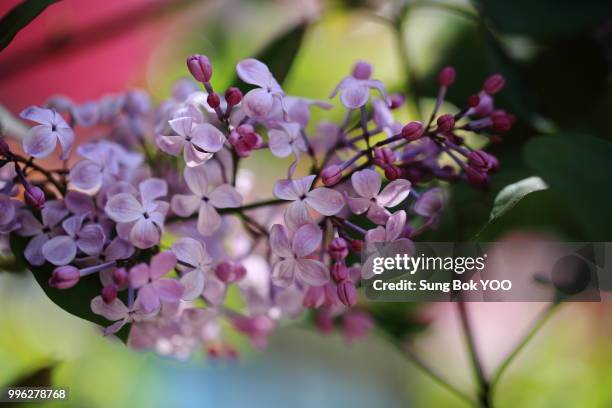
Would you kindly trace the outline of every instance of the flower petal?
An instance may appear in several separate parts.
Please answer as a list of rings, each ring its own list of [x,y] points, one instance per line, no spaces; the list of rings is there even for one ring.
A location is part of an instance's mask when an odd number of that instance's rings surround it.
[[[158,278],[166,274],[173,269],[176,265],[177,259],[173,252],[169,251],[165,251],[157,254],[158,255],[153,256],[150,265],[150,275],[152,279]]]
[[[110,261],[111,260],[115,260],[126,259],[132,256],[134,252],[134,247],[127,241],[119,237],[115,237],[105,249],[104,252],[105,258]]]
[[[152,314],[158,312],[161,306],[160,300],[158,295],[152,285],[148,284],[140,288],[138,292],[137,302],[138,302],[141,311],[146,314]]]
[[[41,212],[42,220],[44,225],[50,228],[52,228],[59,224],[68,213],[62,201],[57,200],[53,200],[46,203],[45,207]]]
[[[271,93],[265,89],[257,88],[248,92],[244,97],[242,101],[242,105],[245,112],[249,117],[256,118],[264,118],[269,115],[272,110],[274,103],[274,99]]]
[[[282,158],[287,157],[292,154],[293,150],[291,144],[292,139],[285,132],[278,130],[271,130],[268,132],[269,138],[269,147],[271,151],[274,156]]]
[[[30,106],[22,111],[19,115],[21,118],[39,123],[40,124],[47,124],[49,125],[53,123],[54,115],[54,111],[50,109],[41,108],[36,106]]]
[[[212,157],[212,153],[199,151],[195,147],[192,143],[186,143],[183,152],[183,156],[185,163],[189,167],[196,167],[201,165]]]
[[[168,121],[169,126],[180,136],[189,136],[191,132],[193,119],[190,117],[180,117]]]
[[[293,283],[296,272],[297,266],[297,262],[293,259],[288,259],[277,262],[273,267],[271,275],[272,282],[276,285],[283,287],[288,287]]]
[[[351,177],[352,184],[354,189],[361,197],[366,198],[373,198],[377,196],[380,190],[381,184],[381,177],[375,170],[365,169],[360,171],[355,172]]]
[[[164,152],[174,156],[178,156],[182,151],[184,147],[186,142],[183,136],[169,136],[161,135],[156,138],[156,145]]]
[[[293,201],[299,199],[300,197],[296,191],[294,181],[289,179],[284,179],[276,182],[273,189],[273,194],[278,198],[284,200]]]
[[[388,207],[394,207],[398,205],[405,200],[408,196],[410,192],[411,185],[410,181],[403,179],[398,179],[391,182],[378,194],[377,201],[381,206]]]
[[[84,214],[93,213],[95,210],[95,206],[93,200],[91,196],[77,191],[68,191],[64,199],[65,206],[71,213],[76,214]]]
[[[402,232],[406,223],[407,216],[405,210],[400,210],[393,214],[389,217],[386,223],[386,240],[389,242],[396,240]]]
[[[202,165],[197,167],[185,167],[183,175],[185,181],[190,191],[196,196],[200,197],[200,198],[208,195],[208,184],[209,186],[206,170]]]
[[[226,289],[225,284],[218,279],[211,275],[210,274],[207,278],[204,290],[203,295],[207,302],[213,305],[218,305],[222,303],[225,297]]]
[[[46,234],[42,234],[34,237],[29,241],[25,249],[24,254],[27,261],[32,265],[36,265],[37,266],[45,264],[45,258],[42,252],[42,248],[49,239]]]
[[[146,263],[141,263],[136,265],[129,270],[129,281],[130,287],[135,288],[139,288],[143,286],[148,282],[150,277],[150,272],[149,267]]]
[[[305,196],[311,189],[313,183],[316,178],[316,175],[310,175],[294,180],[294,186],[297,196],[301,197]]]
[[[46,242],[42,247],[42,252],[45,258],[54,265],[65,265],[71,262],[76,257],[77,248],[72,238],[68,236],[57,236]]]
[[[332,189],[323,187],[321,188],[317,188],[309,192],[305,200],[307,204],[321,214],[327,216],[334,215],[341,211],[345,203],[341,193]]]
[[[97,163],[86,159],[78,162],[70,171],[70,180],[73,185],[82,190],[89,190],[98,189],[102,184],[102,167]]]
[[[101,226],[97,224],[88,224],[81,229],[78,235],[78,239],[76,240],[76,244],[79,249],[86,254],[91,256],[100,254],[106,239],[104,232]]]
[[[200,124],[194,127],[191,134],[191,143],[206,152],[218,152],[222,148],[225,141],[225,136],[214,126],[208,123]]]
[[[344,106],[350,109],[356,109],[361,107],[365,105],[369,98],[370,92],[368,87],[363,85],[354,85],[347,88],[343,90],[340,98]]]
[[[176,241],[172,246],[172,250],[178,260],[191,266],[194,268],[198,268],[211,263],[212,261],[206,251],[205,245],[199,241],[188,237],[184,237]]]
[[[286,208],[284,216],[285,223],[291,231],[296,231],[300,227],[305,224],[309,224],[314,222],[312,218],[309,213],[307,208],[303,201],[295,201]]]
[[[56,133],[57,138],[60,143],[62,152],[60,156],[60,160],[65,160],[69,157],[72,147],[74,143],[74,133],[72,129],[68,127],[63,128],[58,126]]]
[[[154,222],[149,219],[141,218],[135,223],[130,232],[129,237],[129,241],[136,247],[142,249],[149,248],[159,243],[160,237],[160,231]]]
[[[199,212],[197,224],[197,229],[199,233],[205,236],[210,235],[217,231],[221,224],[221,218],[218,213],[214,206],[207,202],[203,202],[200,207]]]
[[[183,287],[180,282],[174,279],[163,278],[153,282],[152,285],[157,293],[160,300],[171,303],[178,302],[183,294]]]
[[[268,67],[263,63],[253,58],[249,58],[239,62],[236,67],[236,71],[241,80],[248,84],[255,85],[262,88],[268,87],[273,83],[272,81],[276,82],[273,77]]]
[[[372,203],[369,199],[363,198],[355,198],[346,196],[346,201],[349,208],[354,214],[361,214],[367,211]]]
[[[133,222],[142,218],[143,217],[144,209],[140,203],[131,194],[125,193],[121,193],[111,197],[108,201],[105,207],[105,212],[114,222],[123,223]]]
[[[184,195],[178,194],[172,197],[171,204],[172,211],[177,215],[181,217],[187,217],[191,215],[196,212],[199,208],[201,204],[201,198],[194,195]]]
[[[299,257],[305,257],[311,254],[318,249],[321,244],[323,236],[321,228],[314,224],[305,224],[298,229],[293,237],[292,246],[293,252]]]
[[[242,196],[237,192],[235,188],[228,184],[224,184],[219,186],[212,191],[210,195],[210,202],[214,207],[219,208],[236,208],[240,206],[242,202]]]
[[[62,227],[69,236],[74,237],[78,233],[82,226],[85,216],[81,215],[76,215],[68,218],[62,222]]]
[[[142,199],[143,207],[147,208],[153,201],[168,194],[168,187],[166,181],[162,179],[158,178],[151,178],[144,181],[139,184],[139,191]]]
[[[279,224],[275,224],[271,227],[270,232],[269,241],[271,249],[277,256],[284,258],[292,258],[293,254],[287,234],[286,228]]]
[[[57,140],[57,134],[51,131],[50,127],[46,125],[39,125],[30,129],[24,137],[23,140],[23,148],[26,153],[36,158],[43,158],[49,156],[55,148]]]
[[[305,283],[312,286],[319,286],[323,285],[329,281],[329,272],[325,265],[319,261],[310,259],[297,259],[297,273],[299,278]]]
[[[188,301],[193,300],[199,297],[202,293],[204,289],[205,282],[204,275],[201,270],[195,269],[181,277],[180,282],[184,289],[182,296],[182,299]]]
[[[129,311],[127,307],[120,299],[116,298],[112,302],[108,303],[104,302],[101,296],[96,296],[91,300],[90,305],[92,312],[96,314],[104,317],[108,320],[113,321],[121,320],[127,316]]]

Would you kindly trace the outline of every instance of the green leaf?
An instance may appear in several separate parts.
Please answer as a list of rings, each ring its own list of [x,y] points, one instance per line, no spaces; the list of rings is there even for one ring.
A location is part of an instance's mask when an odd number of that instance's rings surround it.
[[[283,84],[297,55],[306,32],[309,25],[308,22],[302,22],[274,39],[256,54],[255,58],[267,65],[275,78],[281,84]],[[233,86],[237,87],[244,92],[248,90],[248,86],[242,82],[236,77],[232,82]]]
[[[559,196],[563,203],[573,209],[587,232],[592,241],[610,241],[612,237],[612,191],[609,187],[612,170],[612,143],[588,135],[575,133],[568,133],[531,139],[526,145],[524,155],[527,163]]]
[[[527,195],[535,191],[543,190],[547,188],[546,183],[539,177],[530,177],[504,187],[496,196],[490,216],[490,222],[502,216],[513,207],[522,199]]]
[[[58,1],[59,0],[25,0],[9,11],[0,21],[0,51],[7,47],[19,31],[26,26],[40,14],[49,6]]]
[[[93,313],[90,307],[90,303],[92,299],[100,294],[102,287],[98,275],[94,274],[81,278],[77,285],[67,290],[61,290],[50,287],[48,283],[54,269],[54,266],[48,263],[41,266],[35,266],[29,265],[23,255],[29,240],[30,239],[11,234],[10,239],[11,250],[19,262],[25,269],[29,269],[40,286],[48,297],[57,305],[66,311],[76,316],[102,326],[107,326],[113,323],[107,320],[103,317]],[[129,331],[129,325],[125,325],[120,332],[115,334],[123,341],[126,342]],[[124,291],[118,295],[125,303],[127,294]]]
[[[603,23],[612,11],[612,3],[608,0],[585,0],[581,1],[569,0],[471,0],[480,11],[482,15],[493,23],[494,27],[502,33],[526,35],[538,38],[548,38],[562,36],[586,30],[595,24]]]

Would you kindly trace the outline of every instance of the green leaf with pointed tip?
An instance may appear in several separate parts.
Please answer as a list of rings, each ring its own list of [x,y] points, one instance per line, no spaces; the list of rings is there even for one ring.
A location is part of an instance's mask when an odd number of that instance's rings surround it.
[[[47,296],[58,306],[73,315],[102,326],[107,326],[113,323],[107,320],[103,317],[95,314],[91,311],[90,304],[91,300],[100,294],[102,287],[97,274],[93,274],[80,279],[79,283],[72,288],[65,290],[56,289],[49,286],[48,282],[55,267],[48,263],[41,266],[35,266],[29,265],[23,254],[28,243],[29,239],[15,234],[11,234],[10,239],[10,244],[12,252],[23,267],[31,271],[34,277]],[[116,335],[125,343],[129,332],[129,325],[125,325]],[[124,291],[118,295],[125,303],[127,294]]]
[[[308,22],[302,22],[280,35],[268,44],[253,57],[267,65],[275,78],[281,84],[283,84],[297,55],[309,25]],[[248,90],[249,86],[245,84],[236,76],[231,85],[237,87],[244,92]]]
[[[20,30],[26,26],[48,7],[60,0],[26,0],[16,6],[0,19],[0,51],[8,46]]]
[[[543,190],[547,188],[546,184],[540,177],[532,176],[534,177],[529,177],[504,187],[496,196],[490,216],[490,222],[502,216],[513,207],[522,199],[527,195],[535,191]]]

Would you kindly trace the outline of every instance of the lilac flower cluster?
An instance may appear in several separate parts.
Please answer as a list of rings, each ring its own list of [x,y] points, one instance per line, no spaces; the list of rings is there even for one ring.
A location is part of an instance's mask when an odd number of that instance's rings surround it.
[[[47,284],[68,293],[86,276],[96,274],[100,283],[99,295],[90,300],[91,310],[110,322],[103,332],[108,335],[130,326],[130,345],[185,357],[203,346],[211,356],[234,356],[236,351],[224,340],[223,319],[261,348],[282,319],[295,318],[311,308],[318,328],[327,333],[339,324],[349,340],[365,335],[373,326],[373,320],[358,302],[357,289],[363,276],[358,257],[367,243],[394,243],[409,251],[415,238],[437,225],[445,200],[445,190],[435,181],[464,182],[484,188],[499,162],[491,154],[468,147],[465,136],[471,133],[483,134],[494,142],[513,125],[513,116],[494,108],[493,96],[503,88],[504,78],[493,74],[458,113],[438,115],[448,88],[455,81],[455,70],[446,67],[440,74],[438,99],[428,121],[400,124],[393,114],[403,103],[402,95],[388,95],[382,83],[372,77],[372,66],[360,60],[330,95],[337,95],[346,112],[341,122],[310,123],[311,108],[330,109],[330,103],[287,95],[264,63],[250,58],[236,64],[238,77],[253,88],[245,94],[233,86],[220,96],[212,87],[213,68],[207,57],[195,54],[186,60],[192,78],[178,81],[170,98],[154,108],[145,92],[132,91],[79,105],[58,96],[43,107],[27,107],[20,116],[35,123],[23,140],[23,157],[0,138],[0,233],[28,240],[24,257],[33,268],[47,264],[56,266]],[[292,157],[285,178],[277,180],[268,198],[258,198],[248,173],[239,167],[245,159],[265,149],[278,158]],[[59,142],[64,168],[47,170],[36,161],[52,154]],[[75,128],[92,128],[101,133],[97,139],[75,146]],[[227,294],[237,292],[245,307],[231,307]],[[310,165],[308,175],[296,176],[299,163]]]

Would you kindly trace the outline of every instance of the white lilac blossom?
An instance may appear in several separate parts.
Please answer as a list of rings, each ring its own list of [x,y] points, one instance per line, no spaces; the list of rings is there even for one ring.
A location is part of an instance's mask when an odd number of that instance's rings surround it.
[[[381,251],[410,254],[420,234],[436,227],[444,207],[446,183],[464,182],[483,189],[500,163],[489,153],[468,147],[464,132],[497,138],[510,129],[515,117],[496,108],[493,99],[505,82],[496,74],[468,99],[468,105],[454,114],[438,115],[438,110],[456,76],[452,67],[442,70],[438,97],[429,122],[412,121],[401,126],[394,111],[405,100],[402,95],[387,96],[381,82],[371,78],[372,66],[360,60],[331,94],[339,93],[344,119],[313,122],[309,111],[313,105],[327,110],[332,104],[285,93],[267,65],[253,58],[240,61],[235,68],[240,80],[256,87],[245,94],[233,87],[217,93],[212,85],[212,62],[205,56],[197,55],[187,58],[188,69],[197,81],[180,79],[169,98],[154,108],[146,91],[134,90],[77,105],[63,97],[55,97],[42,108],[34,106],[23,110],[22,117],[37,123],[23,138],[23,156],[0,138],[0,238],[23,244],[23,257],[37,274],[40,267],[54,268],[47,284],[68,297],[91,293],[86,301],[93,312],[109,321],[103,334],[120,336],[133,347],[184,358],[202,348],[213,358],[237,354],[224,332],[232,328],[246,335],[257,348],[265,346],[268,337],[284,320],[300,318],[309,309],[318,330],[330,332],[339,322],[348,341],[364,337],[376,323],[358,295],[358,288],[368,275],[372,246]],[[47,169],[37,160],[52,154],[59,140],[62,160],[68,158],[77,132],[95,125],[102,137],[76,146],[78,158],[62,169]],[[286,174],[274,178],[258,170],[254,151],[268,150],[273,158],[295,157]],[[99,285],[98,293],[71,291],[83,285]],[[451,158],[456,166],[440,165],[442,154]],[[369,98],[375,89],[383,98]],[[252,167],[244,168],[244,161],[252,159]],[[82,279],[97,273],[97,279]]]

